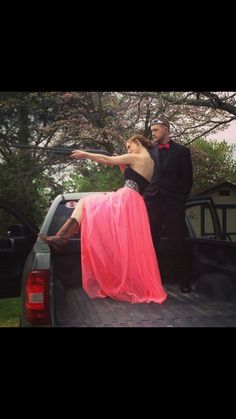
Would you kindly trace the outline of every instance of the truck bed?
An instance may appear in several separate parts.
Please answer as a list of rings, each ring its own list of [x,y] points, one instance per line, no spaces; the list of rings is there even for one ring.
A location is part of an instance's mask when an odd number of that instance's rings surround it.
[[[134,304],[115,301],[109,298],[90,300],[86,294],[80,286],[66,288],[62,286],[58,295],[55,313],[54,325],[60,327],[150,327],[236,327],[236,306],[235,302],[221,302],[212,300],[200,295],[194,290],[188,294],[182,294],[179,290],[177,285],[173,284],[166,284],[165,286],[168,296],[166,301],[161,304],[152,303],[146,304]]]

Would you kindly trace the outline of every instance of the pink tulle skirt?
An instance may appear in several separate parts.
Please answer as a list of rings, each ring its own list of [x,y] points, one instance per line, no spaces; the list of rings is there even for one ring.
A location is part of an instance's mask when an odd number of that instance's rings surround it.
[[[147,303],[152,302],[161,303],[166,299],[167,295],[162,286],[160,274],[152,239],[147,211],[144,201],[140,194],[130,188],[124,187],[115,192],[110,192],[105,194],[93,195],[86,197],[82,216],[81,235],[82,281],[84,290],[90,298],[100,298],[109,297],[115,300],[125,301],[132,303]]]

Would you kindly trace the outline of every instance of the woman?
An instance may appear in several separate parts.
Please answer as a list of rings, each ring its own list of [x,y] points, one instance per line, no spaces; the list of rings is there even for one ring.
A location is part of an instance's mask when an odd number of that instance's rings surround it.
[[[128,154],[110,157],[98,154],[90,153],[80,150],[75,150],[71,157],[75,159],[87,158],[100,163],[123,166],[127,166],[124,172],[125,180],[124,187],[119,189],[115,192],[84,197],[78,203],[71,216],[55,236],[50,237],[39,233],[40,238],[56,251],[62,251],[71,236],[81,225],[81,244],[82,278],[83,287],[90,298],[107,297],[121,301],[128,301],[132,303],[151,302],[163,303],[167,296],[162,286],[159,269],[151,236],[149,221],[145,204],[141,195],[153,176],[154,162],[150,156],[148,149],[153,145],[141,135],[137,134],[128,139],[126,143]]]

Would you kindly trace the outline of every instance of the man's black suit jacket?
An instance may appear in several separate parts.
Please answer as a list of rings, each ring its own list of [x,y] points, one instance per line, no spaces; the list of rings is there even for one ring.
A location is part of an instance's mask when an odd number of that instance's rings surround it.
[[[155,163],[153,177],[150,183],[145,190],[144,195],[145,201],[150,202],[161,200],[163,204],[171,205],[175,205],[179,203],[185,203],[191,190],[193,182],[193,174],[191,156],[190,152],[188,148],[170,139],[170,150],[159,150],[157,145],[149,151]],[[165,158],[160,157],[160,153],[165,152]]]

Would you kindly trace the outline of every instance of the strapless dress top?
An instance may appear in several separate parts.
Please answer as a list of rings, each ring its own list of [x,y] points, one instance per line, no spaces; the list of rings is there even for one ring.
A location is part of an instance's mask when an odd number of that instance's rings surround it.
[[[128,187],[134,190],[142,195],[146,187],[148,186],[149,182],[140,174],[130,167],[127,167],[124,172],[125,182],[124,187]]]

